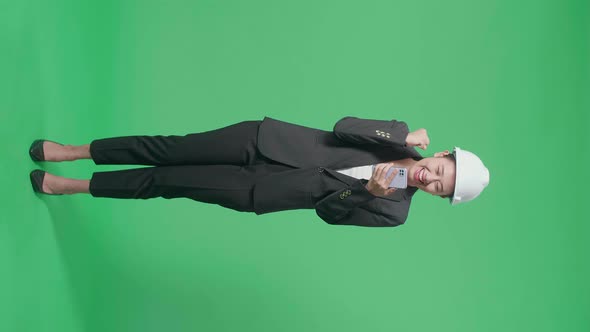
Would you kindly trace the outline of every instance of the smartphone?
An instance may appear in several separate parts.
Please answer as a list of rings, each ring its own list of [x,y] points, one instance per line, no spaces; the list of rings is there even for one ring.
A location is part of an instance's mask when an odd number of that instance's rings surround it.
[[[397,168],[398,172],[391,182],[388,187],[393,188],[391,187],[403,189],[407,187],[407,169],[402,167],[396,167],[394,166],[389,169],[387,173],[386,178],[390,176],[392,172]],[[373,173],[374,173],[376,165],[373,165],[372,169]]]

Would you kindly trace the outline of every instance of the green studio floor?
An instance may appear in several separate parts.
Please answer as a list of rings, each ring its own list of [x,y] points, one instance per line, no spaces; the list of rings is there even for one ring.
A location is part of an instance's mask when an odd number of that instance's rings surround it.
[[[1,331],[372,331],[590,331],[590,230],[587,205],[588,125],[590,74],[590,8],[588,0],[492,1],[199,1],[21,1],[4,2],[0,16],[2,50],[0,57],[1,200],[0,251]],[[454,207],[421,191],[415,194],[407,224],[393,229],[327,225],[311,210],[294,210],[257,216],[187,199],[118,200],[84,195],[47,196],[33,193],[28,173],[38,167],[58,175],[88,180],[94,172],[138,167],[134,165],[96,165],[90,160],[40,164],[30,160],[27,147],[37,137],[80,146],[97,138],[131,135],[170,135],[206,131],[245,120],[260,120],[266,116],[329,131],[342,116],[406,121],[411,129],[427,128],[431,143],[424,156],[456,146],[478,153],[490,171],[490,185],[476,201]]]

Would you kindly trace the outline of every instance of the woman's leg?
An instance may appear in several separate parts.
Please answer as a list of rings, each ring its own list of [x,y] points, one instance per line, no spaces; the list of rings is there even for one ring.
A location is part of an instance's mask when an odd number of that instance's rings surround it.
[[[162,166],[167,165],[214,164],[224,164],[243,165],[252,164],[255,159],[258,128],[261,121],[257,120],[251,120],[238,123],[221,128],[204,132],[188,134],[183,136],[175,135],[156,135],[152,136],[144,135],[113,137],[93,140],[90,144],[78,145],[62,145],[49,141],[44,142],[44,151],[45,159],[49,161],[71,161],[81,159],[93,159],[96,164],[129,164]]]
[[[221,128],[204,132],[188,134],[183,136],[173,135],[165,136],[161,135],[149,136],[145,135],[116,137],[93,140],[89,146],[89,152],[95,164],[129,164],[162,166],[179,165],[246,165],[253,164],[257,158],[256,150],[258,127],[262,121],[244,121]]]
[[[51,193],[73,194],[78,193],[88,193],[95,197],[102,197],[126,199],[146,199],[160,197],[168,199],[177,198],[188,198],[198,201],[218,205],[238,211],[254,212],[253,189],[257,179],[271,173],[287,171],[294,168],[286,165],[260,163],[262,164],[241,166],[231,165],[193,165],[149,167],[114,171],[94,172],[90,180],[79,180],[65,178],[46,173],[43,186],[44,191]]]

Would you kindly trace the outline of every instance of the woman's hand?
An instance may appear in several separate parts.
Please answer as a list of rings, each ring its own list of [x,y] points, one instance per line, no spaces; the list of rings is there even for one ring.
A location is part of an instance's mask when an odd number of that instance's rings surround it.
[[[389,177],[386,177],[388,171],[395,163],[381,163],[377,164],[371,177],[368,182],[365,186],[369,192],[376,196],[386,196],[392,193],[398,189],[395,188],[389,188],[389,185],[398,172],[397,168],[391,173]]]
[[[417,130],[408,134],[406,140],[406,144],[411,147],[416,146],[420,147],[421,149],[426,150],[426,149],[430,142],[429,138],[427,134],[427,130],[423,128],[421,128]]]

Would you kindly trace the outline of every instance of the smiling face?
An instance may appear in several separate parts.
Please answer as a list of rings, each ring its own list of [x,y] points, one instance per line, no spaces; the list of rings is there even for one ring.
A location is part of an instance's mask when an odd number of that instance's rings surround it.
[[[434,157],[430,157],[424,158],[418,161],[409,169],[408,184],[433,195],[441,196],[441,198],[451,197],[454,193],[455,179],[455,172],[456,170],[454,157],[447,151],[435,153]]]

